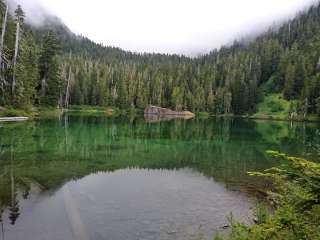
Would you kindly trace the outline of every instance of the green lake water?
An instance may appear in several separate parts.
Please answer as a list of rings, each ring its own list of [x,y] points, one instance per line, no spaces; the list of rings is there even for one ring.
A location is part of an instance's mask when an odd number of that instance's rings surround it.
[[[82,116],[78,114],[68,114],[59,119],[40,120],[32,122],[4,124],[0,126],[0,240],[62,240],[75,239],[79,240],[178,239],[210,239],[216,232],[223,232],[228,222],[226,217],[232,213],[235,218],[241,221],[249,222],[256,199],[261,197],[261,189],[267,188],[269,184],[260,179],[248,177],[247,171],[261,170],[281,164],[265,155],[265,150],[276,150],[296,156],[302,156],[316,161],[318,155],[315,146],[320,145],[319,124],[245,120],[241,119],[203,119],[158,121],[148,121],[142,117],[134,118],[110,118],[103,116]]]

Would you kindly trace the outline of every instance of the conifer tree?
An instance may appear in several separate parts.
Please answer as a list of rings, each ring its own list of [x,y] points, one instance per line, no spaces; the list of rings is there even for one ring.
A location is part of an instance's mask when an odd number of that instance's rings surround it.
[[[40,81],[38,89],[40,90],[40,103],[43,104],[56,107],[58,105],[61,94],[62,81],[60,71],[60,67],[58,59],[59,45],[56,36],[53,32],[50,32],[44,37],[39,64]]]
[[[294,94],[294,89],[295,71],[295,67],[291,64],[290,63],[287,67],[285,74],[285,78],[284,93],[285,98],[289,100],[294,98],[295,92]]]
[[[305,65],[303,57],[300,57],[298,61],[297,65],[295,69],[294,78],[294,84],[293,89],[294,93],[294,97],[296,97],[296,98],[300,96],[301,92],[304,87],[306,79],[306,72]]]
[[[15,97],[16,77],[16,65],[18,56],[20,39],[21,32],[21,28],[24,21],[24,17],[25,17],[24,13],[20,5],[18,5],[16,10],[15,11],[16,30],[15,41],[15,45],[13,61],[13,72],[12,89],[12,93],[14,99]]]
[[[31,33],[27,33],[23,38],[21,42],[20,53],[19,57],[17,61],[16,72],[16,78],[17,82],[16,91],[16,98],[15,103],[17,107],[22,108],[30,107],[34,103],[36,92],[36,88],[39,77],[38,60],[38,50],[34,39]]]
[[[61,94],[62,88],[62,82],[58,58],[57,56],[53,56],[51,60],[50,61],[50,66],[48,70],[48,77],[46,81],[46,87],[45,94],[42,100],[42,104],[49,106],[57,107],[59,106],[59,102],[62,92]]]

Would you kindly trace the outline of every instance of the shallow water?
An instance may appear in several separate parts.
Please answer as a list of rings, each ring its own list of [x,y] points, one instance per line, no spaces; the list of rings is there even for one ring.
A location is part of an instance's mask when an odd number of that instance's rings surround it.
[[[90,239],[94,240],[105,239],[210,239],[216,232],[224,232],[223,228],[228,222],[226,218],[231,212],[236,219],[248,222],[255,199],[267,184],[260,179],[254,179],[247,176],[246,172],[260,170],[276,165],[280,163],[267,157],[265,151],[270,149],[285,152],[293,155],[317,159],[317,153],[314,148],[320,141],[317,124],[257,121],[251,121],[238,119],[176,120],[161,122],[151,122],[142,118],[133,119],[109,118],[102,116],[86,116],[70,115],[62,118],[35,122],[2,125],[0,129],[0,199],[2,232],[0,239],[51,239]]]

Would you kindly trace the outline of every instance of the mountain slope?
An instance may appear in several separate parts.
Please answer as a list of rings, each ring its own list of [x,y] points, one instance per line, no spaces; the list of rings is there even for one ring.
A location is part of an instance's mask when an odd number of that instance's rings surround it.
[[[58,19],[50,18],[40,27],[31,27],[40,46],[47,31],[54,31],[59,38],[62,49],[60,64],[62,80],[61,95],[62,99],[68,98],[70,104],[87,105],[116,106],[122,108],[136,107],[143,108],[149,104],[179,109],[189,109],[195,111],[207,111],[216,114],[252,114],[258,111],[257,107],[264,97],[270,94],[279,94],[291,105],[283,114],[288,116],[320,113],[320,77],[317,65],[320,54],[320,5],[316,4],[276,29],[272,29],[254,39],[249,42],[241,41],[214,51],[202,57],[192,58],[174,55],[154,54],[140,54],[124,51],[118,48],[106,47],[95,43],[84,37],[76,36]]]

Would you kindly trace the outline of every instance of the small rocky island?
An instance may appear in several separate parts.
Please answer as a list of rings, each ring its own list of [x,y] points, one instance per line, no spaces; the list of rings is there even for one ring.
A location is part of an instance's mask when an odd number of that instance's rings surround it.
[[[158,121],[176,119],[180,118],[185,119],[190,119],[195,117],[195,114],[189,111],[176,111],[166,108],[164,108],[156,106],[147,106],[144,111],[145,119],[149,121]]]

